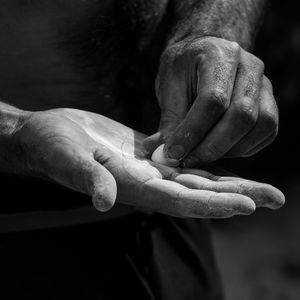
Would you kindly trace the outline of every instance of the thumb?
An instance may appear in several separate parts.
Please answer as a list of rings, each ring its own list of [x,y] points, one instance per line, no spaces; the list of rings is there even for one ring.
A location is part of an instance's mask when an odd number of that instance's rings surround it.
[[[92,202],[95,208],[100,211],[103,212],[107,211],[112,208],[116,200],[117,191],[117,187],[116,182],[112,174],[103,166],[99,163],[95,161],[92,161],[88,169],[85,173],[85,179],[88,192],[92,197]]]
[[[167,112],[163,113],[162,111],[161,118],[159,127],[158,132],[157,132],[150,136],[146,138],[143,142],[143,147],[146,154],[150,155],[154,152],[156,148],[162,144],[165,144],[166,140],[171,136],[177,127],[180,123],[182,119],[174,114],[176,113],[170,114]]]
[[[71,159],[69,156],[65,157],[66,164],[62,164],[60,180],[55,177],[56,181],[60,182],[74,190],[85,193],[91,196],[94,207],[98,210],[104,212],[112,208],[116,200],[117,189],[116,182],[112,174],[102,165],[93,158],[88,155],[78,154],[74,154]]]
[[[144,149],[147,154],[151,155],[156,148],[160,145],[165,143],[168,138],[172,135],[178,126],[185,117],[188,110],[189,103],[187,97],[185,81],[174,74],[169,72],[164,71],[161,65],[160,71],[156,79],[155,85],[156,95],[158,99],[161,109],[161,116],[160,121],[159,128],[158,132],[152,135],[145,139],[143,143]]]
[[[155,150],[157,148],[162,144],[164,144],[164,138],[162,132],[159,131],[143,140],[142,144],[145,155],[146,154],[149,156],[153,155],[152,154]]]
[[[93,156],[80,147],[74,145],[74,143],[70,140],[66,139],[68,142],[64,140],[59,142],[53,142],[47,147],[42,148],[38,151],[35,152],[34,161],[32,164],[35,170],[60,184],[73,190],[87,194],[91,196],[94,204],[95,208],[101,211],[108,211],[114,204],[116,199],[117,189],[115,180],[113,176],[104,166],[97,162]]]

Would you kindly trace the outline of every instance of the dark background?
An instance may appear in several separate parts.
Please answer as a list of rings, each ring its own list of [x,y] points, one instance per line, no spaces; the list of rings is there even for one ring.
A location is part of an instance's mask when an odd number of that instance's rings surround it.
[[[251,158],[239,160],[231,160],[226,163],[229,167],[240,171],[246,175],[254,176],[260,179],[274,180],[279,183],[285,178],[297,176],[298,172],[297,168],[300,160],[300,143],[298,142],[300,126],[299,127],[300,89],[300,21],[299,14],[300,10],[297,7],[297,1],[286,0],[288,1],[273,1],[268,10],[262,27],[257,38],[254,54],[260,58],[265,62],[265,74],[272,82],[275,96],[280,110],[280,129],[278,137],[272,145]]]
[[[223,163],[230,170],[244,177],[272,184],[282,190],[286,197],[286,205],[278,211],[259,209],[251,217],[237,217],[213,222],[214,228],[214,241],[221,272],[223,276],[227,300],[300,300],[300,175],[298,169],[300,159],[299,126],[300,92],[300,23],[298,1],[286,0],[273,0],[266,15],[256,43],[255,54],[265,62],[266,74],[273,84],[275,94],[280,111],[280,129],[278,137],[272,145],[258,154],[250,158],[230,160]],[[22,191],[23,195],[18,204],[12,202],[11,207],[6,203],[5,209],[9,212],[12,208],[23,211],[25,207],[30,210],[44,208],[51,209],[48,202],[23,201],[28,194],[32,198],[39,199],[38,189],[32,189],[32,185],[28,184]],[[1,177],[2,190],[8,190],[12,198],[20,191],[15,180],[6,179]],[[47,194],[54,208],[59,204],[60,208],[62,204],[56,196],[58,188],[52,187]],[[59,189],[60,196],[70,201],[64,201],[65,209],[73,205],[74,199],[68,195],[69,191]],[[87,197],[81,201],[88,201]]]
[[[280,128],[278,137],[273,144],[252,158],[229,160],[224,163],[231,170],[244,177],[270,183],[282,190],[286,197],[286,205],[278,211],[272,211],[265,209],[260,209],[250,217],[236,217],[229,220],[214,221],[216,250],[228,300],[268,299],[277,300],[295,300],[300,299],[300,189],[300,175],[299,171],[300,153],[299,133],[300,127],[299,121],[300,97],[300,23],[298,1],[287,0],[283,1],[273,0],[265,17],[263,25],[257,39],[255,50],[255,54],[265,62],[265,74],[271,80],[280,111]]]

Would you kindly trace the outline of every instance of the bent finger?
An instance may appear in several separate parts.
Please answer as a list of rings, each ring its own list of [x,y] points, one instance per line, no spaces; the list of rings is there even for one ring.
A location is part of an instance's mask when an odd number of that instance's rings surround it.
[[[246,152],[244,156],[247,157],[251,156],[259,152],[271,144],[272,144],[275,139],[277,135],[277,133],[275,134],[273,134],[268,137],[259,144],[253,148]]]
[[[223,57],[223,54],[216,57],[210,57],[210,54],[200,56],[197,69],[197,92],[195,100],[190,110],[171,136],[167,140],[165,150],[167,157],[179,160],[184,157],[200,143],[210,129],[219,119],[225,112],[229,106],[236,73],[238,57],[239,53],[231,53],[231,55]]]
[[[236,144],[226,155],[227,157],[242,156],[250,156],[249,152],[250,153],[254,153],[260,150],[264,147],[268,145],[273,141],[276,136],[278,132],[278,125],[279,121],[277,104],[273,95],[272,85],[268,79],[264,75],[262,82],[262,86],[260,91],[259,100],[259,113],[257,121],[253,129]],[[254,149],[258,149],[257,150],[253,152]]]
[[[93,155],[84,151],[80,147],[76,148],[71,144],[69,148],[67,144],[64,145],[59,145],[48,155],[46,160],[49,162],[48,167],[50,177],[59,183],[73,190],[90,195],[96,208],[101,211],[106,211],[114,205],[116,198],[116,183],[114,178],[109,171],[96,161],[94,159]]]
[[[92,203],[96,209],[103,212],[107,211],[112,208],[116,200],[117,192],[117,187],[116,182],[113,176],[105,167],[98,163],[99,162],[94,161],[89,163],[91,164],[88,168],[85,173],[86,183],[88,187],[89,193],[92,197]]]
[[[193,150],[186,158],[183,163],[185,167],[193,167],[215,161],[221,158],[250,131],[255,126],[258,116],[259,110],[258,97],[262,82],[263,69],[259,60],[253,56],[243,51],[241,55],[241,62],[238,69],[234,86],[232,100],[228,109],[219,122],[213,127],[209,133],[196,149]]]

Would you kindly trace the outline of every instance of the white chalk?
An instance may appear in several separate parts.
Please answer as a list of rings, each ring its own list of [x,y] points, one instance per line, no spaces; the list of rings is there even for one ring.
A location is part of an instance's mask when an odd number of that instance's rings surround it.
[[[151,160],[154,162],[162,164],[167,166],[174,167],[178,166],[180,163],[180,161],[173,159],[168,159],[165,155],[163,149],[165,144],[162,144],[154,151],[151,157]]]

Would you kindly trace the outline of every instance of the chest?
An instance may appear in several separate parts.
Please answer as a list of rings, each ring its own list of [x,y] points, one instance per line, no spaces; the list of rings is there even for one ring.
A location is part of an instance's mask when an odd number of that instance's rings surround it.
[[[97,111],[104,114],[117,106],[118,90],[118,73],[130,60],[134,52],[153,35],[156,27],[162,17],[165,6],[164,1],[155,0],[147,2],[143,1],[85,0],[35,0],[31,1],[21,0],[0,0],[0,97],[22,108],[32,110],[66,106]]]

